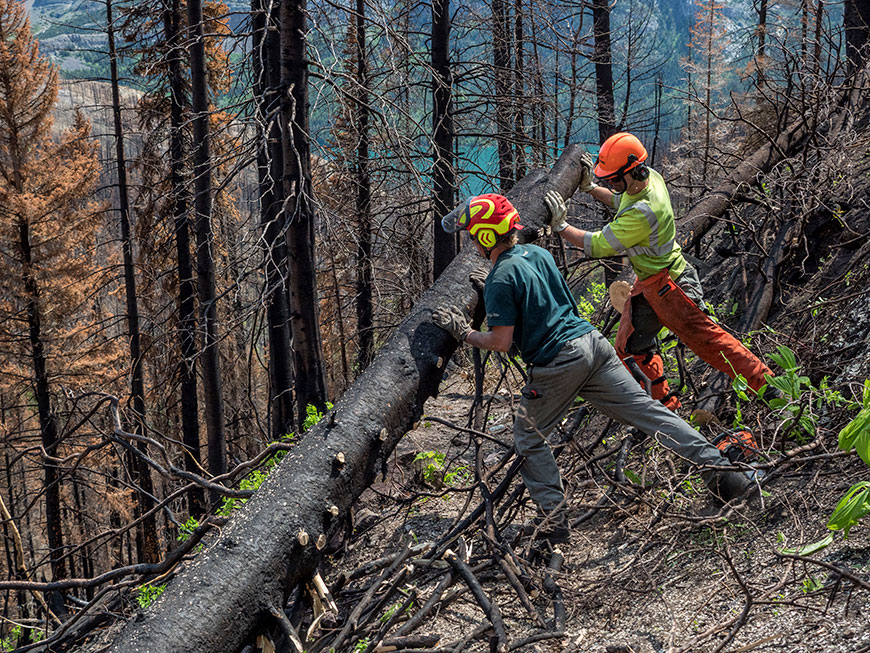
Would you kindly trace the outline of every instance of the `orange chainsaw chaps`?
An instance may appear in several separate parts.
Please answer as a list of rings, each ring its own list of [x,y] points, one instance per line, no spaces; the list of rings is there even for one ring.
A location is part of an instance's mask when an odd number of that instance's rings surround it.
[[[661,401],[669,410],[676,411],[682,404],[675,395],[668,396],[670,392],[669,384],[664,376],[664,365],[661,356],[657,353],[651,353],[634,355],[626,352],[627,341],[634,329],[631,322],[631,302],[630,297],[625,303],[615,341],[615,348],[620,359],[625,364],[625,358],[631,354],[640,369],[652,382],[651,391],[652,398]],[[639,382],[642,388],[645,385]]]
[[[672,332],[699,357],[711,366],[732,378],[741,373],[747,380],[750,387],[756,391],[766,383],[765,375],[773,375],[772,371],[736,338],[728,333],[705,314],[670,277],[666,270],[640,282],[642,293],[654,310],[662,324]]]

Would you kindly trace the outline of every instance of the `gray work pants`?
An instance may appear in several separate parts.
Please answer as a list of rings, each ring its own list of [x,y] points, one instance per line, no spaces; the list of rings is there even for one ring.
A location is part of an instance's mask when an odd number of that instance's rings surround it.
[[[718,450],[681,418],[647,395],[632,377],[618,358],[613,347],[596,329],[565,344],[552,362],[543,366],[530,366],[527,389],[536,391],[539,397],[534,399],[522,398],[513,431],[516,452],[526,458],[520,471],[529,494],[541,510],[548,512],[557,508],[564,498],[560,474],[552,451],[546,438],[561,421],[578,394],[605,415],[654,437],[663,445],[672,449],[679,455],[697,464],[729,465]]]

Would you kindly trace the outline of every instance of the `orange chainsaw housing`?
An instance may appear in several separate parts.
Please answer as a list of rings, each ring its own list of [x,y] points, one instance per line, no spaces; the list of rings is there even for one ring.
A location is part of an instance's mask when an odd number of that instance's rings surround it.
[[[756,458],[758,451],[757,443],[751,431],[744,429],[734,429],[734,430],[723,433],[715,437],[712,442],[730,462],[734,463],[741,462],[749,462]]]

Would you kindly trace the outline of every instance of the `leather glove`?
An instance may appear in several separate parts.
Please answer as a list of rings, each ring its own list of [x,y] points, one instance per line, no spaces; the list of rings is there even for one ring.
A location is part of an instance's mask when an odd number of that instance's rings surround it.
[[[465,340],[472,330],[470,325],[461,311],[455,308],[437,308],[432,313],[432,320],[434,324],[449,332],[461,343]]]
[[[476,290],[481,294],[483,294],[485,286],[485,282],[488,275],[488,271],[482,268],[475,268],[469,275],[469,279]]]
[[[578,189],[583,192],[590,192],[599,186],[594,181],[594,176],[593,172],[594,168],[594,161],[592,157],[588,152],[584,152],[581,156],[581,177]]]
[[[550,220],[549,225],[553,232],[562,232],[568,225],[566,220],[567,212],[567,206],[564,200],[557,190],[549,190],[545,195],[544,200],[550,214]]]

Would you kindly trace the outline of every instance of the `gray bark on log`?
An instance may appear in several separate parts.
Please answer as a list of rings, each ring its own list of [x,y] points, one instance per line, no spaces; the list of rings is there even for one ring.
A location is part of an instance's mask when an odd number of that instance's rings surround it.
[[[322,557],[315,544],[320,534],[332,534],[360,494],[371,484],[396,444],[421,416],[425,399],[436,394],[447,361],[458,345],[447,332],[431,324],[430,315],[436,307],[454,305],[473,315],[477,312],[477,293],[469,281],[469,273],[483,262],[472,247],[466,247],[418,302],[369,367],[346,392],[334,407],[281,462],[251,500],[233,517],[216,542],[171,581],[158,601],[122,628],[109,650],[115,653],[213,653],[238,651],[257,628],[271,621],[273,609],[282,609],[288,592],[299,583],[309,579]],[[551,171],[535,171],[520,181],[508,195],[527,226],[539,227],[548,220],[543,198],[545,190],[556,189],[565,197],[572,196],[579,182],[581,148],[569,145]],[[536,228],[521,231],[524,241],[536,238]],[[303,547],[296,536],[302,530],[311,535]],[[339,506],[338,519],[328,511],[331,505]],[[344,463],[337,462],[337,454],[344,453]]]

